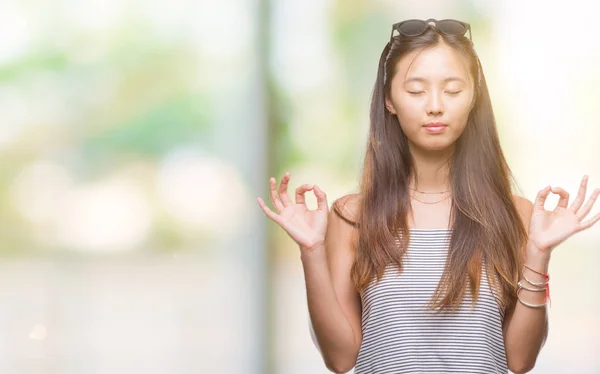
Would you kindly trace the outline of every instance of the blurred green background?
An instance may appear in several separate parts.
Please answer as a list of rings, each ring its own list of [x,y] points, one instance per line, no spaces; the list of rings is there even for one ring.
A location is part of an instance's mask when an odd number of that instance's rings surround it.
[[[0,229],[0,373],[328,373],[309,335],[303,275],[298,249],[286,233],[265,217],[255,200],[257,195],[268,201],[268,177],[291,173],[290,191],[304,183],[315,183],[328,193],[329,204],[346,193],[356,192],[368,128],[368,107],[379,55],[389,37],[391,23],[410,18],[457,18],[469,23],[490,89],[504,152],[519,183],[515,192],[533,201],[538,190],[549,184],[567,189],[574,197],[582,175],[590,175],[589,188],[600,187],[600,93],[600,48],[594,1],[576,0],[568,2],[467,1],[201,0],[141,1],[127,0],[4,0],[0,9]],[[556,249],[550,267],[553,279],[550,336],[532,373],[600,373],[599,260],[600,227],[594,227],[575,236]],[[558,199],[551,195],[545,206],[551,210]],[[314,195],[307,195],[309,207],[317,207]]]

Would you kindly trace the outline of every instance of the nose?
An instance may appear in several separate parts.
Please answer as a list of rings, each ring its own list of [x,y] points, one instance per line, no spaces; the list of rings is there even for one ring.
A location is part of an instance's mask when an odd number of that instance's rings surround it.
[[[427,105],[427,111],[428,115],[432,115],[432,116],[444,114],[443,113],[444,110],[442,100],[439,93],[433,92],[432,91],[428,98]]]

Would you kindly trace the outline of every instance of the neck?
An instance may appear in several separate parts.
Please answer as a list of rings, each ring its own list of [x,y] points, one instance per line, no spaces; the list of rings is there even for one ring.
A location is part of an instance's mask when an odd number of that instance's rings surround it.
[[[410,188],[425,192],[439,192],[451,190],[451,186],[449,172],[449,162],[452,156],[454,148],[437,151],[420,151],[415,149],[411,149],[412,158],[413,158],[414,173],[411,177],[409,183]]]

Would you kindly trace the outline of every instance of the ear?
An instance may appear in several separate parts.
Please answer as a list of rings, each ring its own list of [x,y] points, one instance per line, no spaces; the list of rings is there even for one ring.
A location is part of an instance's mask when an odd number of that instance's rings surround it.
[[[386,110],[388,110],[391,114],[396,115],[396,111],[392,102],[386,94],[385,98],[385,102]]]
[[[478,94],[478,90],[479,89],[475,88],[473,94],[473,96],[470,107],[469,112],[470,113],[473,109],[475,105]]]

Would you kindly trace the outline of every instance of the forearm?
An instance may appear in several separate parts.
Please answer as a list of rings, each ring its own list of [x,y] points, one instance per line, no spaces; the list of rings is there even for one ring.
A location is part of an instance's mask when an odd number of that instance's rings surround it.
[[[546,292],[532,291],[521,289],[516,305],[506,332],[505,341],[507,358],[513,363],[513,367],[522,368],[526,371],[530,370],[534,365],[547,336],[548,330],[548,320],[547,307],[535,308],[524,305],[521,301],[529,304],[540,305],[546,303]],[[528,266],[541,273],[548,273],[548,267],[550,258],[550,254],[543,254],[528,243],[525,262]],[[532,285],[526,281],[525,277],[532,282],[541,283],[545,282],[545,277],[525,268],[520,279],[523,286],[534,289],[538,289],[543,287]]]
[[[358,348],[352,327],[344,313],[337,299],[330,277],[324,244],[309,251],[303,251],[301,257],[304,271],[307,295],[308,308],[312,325],[324,359],[328,367],[338,367],[353,366],[353,362],[347,362],[348,358],[356,356]]]

